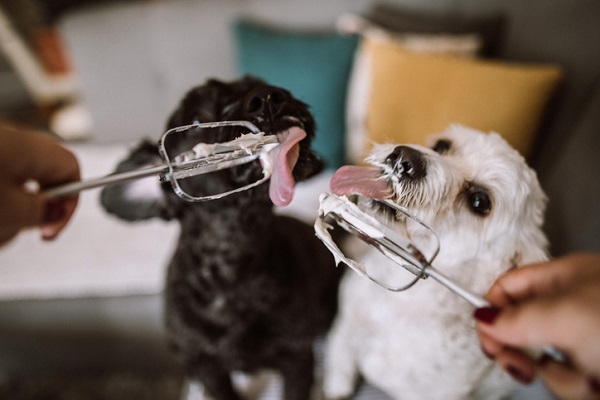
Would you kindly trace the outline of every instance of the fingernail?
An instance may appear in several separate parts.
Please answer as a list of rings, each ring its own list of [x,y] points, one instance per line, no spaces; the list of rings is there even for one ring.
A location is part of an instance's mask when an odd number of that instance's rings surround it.
[[[500,313],[500,309],[493,307],[483,307],[475,310],[474,314],[474,318],[479,321],[488,324],[493,324],[496,319]]]
[[[527,374],[511,365],[507,365],[509,366],[505,366],[505,369],[508,374],[514,379],[519,382],[523,384],[528,384],[532,383],[533,379],[533,377]]]
[[[45,206],[44,214],[42,224],[49,224],[57,222],[64,218],[65,212],[64,203],[59,201],[48,201]]]
[[[588,386],[592,392],[596,394],[600,393],[600,380],[597,378],[593,376],[588,376],[587,380]]]

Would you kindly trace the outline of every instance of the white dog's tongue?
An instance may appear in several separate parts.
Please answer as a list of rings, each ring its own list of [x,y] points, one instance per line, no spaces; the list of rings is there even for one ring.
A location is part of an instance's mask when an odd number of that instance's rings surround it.
[[[335,172],[330,182],[330,187],[333,192],[338,195],[359,194],[372,198],[379,199],[390,198],[392,193],[387,182],[381,179],[381,171],[375,168],[369,167],[352,166],[348,165],[340,168]]]
[[[299,157],[299,142],[306,137],[306,132],[302,129],[298,127],[293,127],[282,134],[277,135],[281,143],[271,151],[274,166],[274,170],[270,180],[269,193],[272,202],[278,206],[285,206],[289,204],[293,198],[295,183],[292,174],[293,169]]]

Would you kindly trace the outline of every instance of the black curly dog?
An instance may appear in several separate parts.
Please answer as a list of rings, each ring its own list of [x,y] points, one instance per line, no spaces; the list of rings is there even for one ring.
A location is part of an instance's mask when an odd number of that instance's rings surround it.
[[[208,394],[217,400],[239,399],[230,379],[231,371],[251,372],[266,368],[279,371],[283,377],[285,399],[309,399],[314,373],[313,342],[329,328],[337,309],[337,288],[342,269],[335,268],[332,256],[315,236],[312,227],[294,219],[274,214],[267,182],[254,188],[218,200],[203,202],[184,202],[176,196],[168,184],[163,184],[159,198],[143,200],[138,197],[128,197],[127,184],[105,188],[101,195],[102,204],[107,211],[127,220],[140,220],[154,217],[179,220],[181,233],[169,267],[166,288],[166,320],[168,340],[177,355],[185,364],[190,378],[200,380]],[[292,176],[297,182],[311,177],[323,169],[322,161],[310,150],[310,142],[314,135],[315,123],[306,105],[284,90],[253,78],[247,77],[233,82],[210,81],[189,91],[168,121],[168,128],[199,122],[249,120],[267,134],[274,134],[299,125],[308,135],[299,144],[299,155]],[[257,160],[252,164],[214,173],[202,185],[224,191],[262,176],[262,168]],[[117,172],[160,162],[156,145],[144,142],[118,165]],[[213,137],[200,139],[205,142],[221,142],[234,139],[240,132],[228,127]],[[181,149],[188,149],[201,140],[192,133],[181,135]]]

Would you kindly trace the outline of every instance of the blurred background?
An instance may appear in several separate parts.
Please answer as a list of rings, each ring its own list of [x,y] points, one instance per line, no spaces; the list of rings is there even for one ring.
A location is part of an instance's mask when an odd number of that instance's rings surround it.
[[[2,47],[0,54],[0,117],[44,128],[51,127],[62,129],[53,125],[58,114],[77,102],[80,96],[71,56],[58,26],[61,16],[70,9],[100,3],[100,1],[66,1],[47,2],[32,0],[17,1],[3,0],[0,4],[0,35]],[[84,129],[90,129],[88,124]]]
[[[159,139],[169,115],[185,92],[210,78],[229,80],[249,72],[287,88],[311,105],[319,126],[315,144],[328,163],[329,171],[345,162],[356,162],[356,146],[372,138],[365,120],[379,111],[368,108],[369,93],[362,85],[371,78],[359,63],[364,42],[383,39],[396,46],[416,38],[433,52],[443,37],[466,35],[477,43],[462,56],[478,68],[492,61],[508,76],[491,79],[494,87],[506,88],[514,84],[510,74],[515,71],[540,71],[541,65],[560,70],[560,78],[544,85],[516,87],[503,103],[509,111],[498,118],[496,108],[487,113],[507,126],[523,118],[530,122],[528,159],[537,172],[549,198],[546,226],[553,256],[579,250],[600,250],[600,180],[594,176],[600,169],[600,2],[596,0],[189,0],[0,0],[0,117],[55,133],[78,155],[84,178],[107,174],[141,138]],[[163,340],[161,293],[165,268],[179,229],[176,224],[153,220],[129,225],[105,214],[98,204],[98,192],[83,193],[75,218],[56,243],[41,243],[36,232],[26,232],[0,250],[0,399],[174,399],[179,397],[183,377],[180,365],[173,360]],[[315,215],[318,194],[328,188],[328,175],[298,190],[294,204],[284,211],[308,220]],[[408,114],[411,119],[432,120],[442,93],[434,90],[429,97],[433,103]],[[514,398],[552,399],[542,387],[533,391],[516,393]],[[373,92],[403,101],[409,92],[401,87],[394,93]],[[394,65],[387,80],[392,88],[403,68]],[[458,101],[472,85],[464,85],[444,106]],[[481,103],[491,94],[487,91],[472,93]],[[468,117],[480,117],[482,113],[473,111]]]

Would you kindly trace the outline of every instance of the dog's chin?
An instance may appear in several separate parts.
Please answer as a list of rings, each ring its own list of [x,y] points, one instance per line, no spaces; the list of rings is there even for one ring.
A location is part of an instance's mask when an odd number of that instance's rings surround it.
[[[304,121],[299,118],[294,116],[288,115],[278,119],[277,123],[270,124],[266,124],[254,123],[263,132],[267,135],[273,135],[277,136],[279,142],[284,144],[289,134],[290,130],[294,128],[298,128],[306,132],[306,137],[313,137],[313,132],[308,129],[307,125]]]
[[[279,130],[286,130],[290,128],[295,126],[301,128],[301,129],[305,129],[305,123],[299,118],[295,116],[289,115],[285,116],[280,119],[280,125],[282,125],[283,129],[280,128]]]
[[[399,176],[381,168],[380,180],[386,183],[390,193],[388,200],[394,203],[412,213],[417,214],[427,213],[427,210],[433,208],[432,197],[426,187],[426,182],[422,181],[414,181]],[[403,220],[403,215],[398,216],[396,210],[379,201],[369,200],[369,207],[378,214],[391,220]]]
[[[268,135],[276,135],[280,143],[285,142],[289,133],[290,129],[294,128],[298,128],[305,131],[305,124],[298,118],[290,116],[282,117],[282,123],[277,124],[277,127],[270,130],[271,131],[262,130]],[[308,136],[310,132],[306,132]]]
[[[362,209],[375,216],[379,219],[383,221],[398,221],[399,217],[394,209],[383,202],[378,201],[378,200],[366,197],[359,197],[356,195],[349,195],[348,198],[355,203]]]

